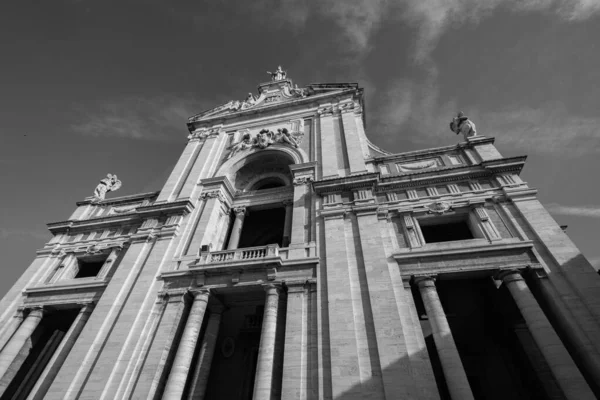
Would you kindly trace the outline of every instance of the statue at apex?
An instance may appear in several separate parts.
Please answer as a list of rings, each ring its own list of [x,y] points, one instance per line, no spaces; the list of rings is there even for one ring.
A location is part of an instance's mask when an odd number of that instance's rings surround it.
[[[462,133],[465,141],[469,138],[477,135],[475,124],[461,111],[457,115],[457,116],[453,118],[449,125],[450,125],[450,129],[458,135],[458,134]]]
[[[271,75],[271,79],[273,82],[278,81],[280,81],[286,79],[287,73],[286,71],[282,70],[282,68],[280,64],[277,69],[273,72],[267,71],[267,73]]]
[[[108,174],[106,178],[102,179],[95,189],[94,193],[94,197],[98,200],[105,200],[106,193],[117,190],[121,187],[122,183],[117,177],[117,176],[112,174]]]

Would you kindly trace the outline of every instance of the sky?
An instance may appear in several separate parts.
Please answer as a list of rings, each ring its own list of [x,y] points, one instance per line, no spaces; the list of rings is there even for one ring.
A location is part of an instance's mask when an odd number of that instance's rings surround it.
[[[117,174],[124,184],[116,196],[159,190],[186,144],[186,117],[231,100],[241,100],[269,77],[266,72],[281,64],[291,79],[301,87],[310,83],[358,82],[365,90],[368,137],[377,145],[393,153],[456,144],[459,138],[447,129],[450,117],[461,109],[475,122],[479,134],[495,137],[498,149],[504,156],[529,155],[523,176],[545,205],[596,268],[600,268],[600,249],[597,228],[600,222],[600,188],[597,175],[600,169],[600,0],[331,0],[307,1],[69,0],[39,1],[9,0],[0,5],[0,177],[3,183],[0,199],[0,293],[5,293],[32,261],[36,251],[51,237],[44,224],[68,219],[77,201],[92,194],[97,182],[108,173]]]

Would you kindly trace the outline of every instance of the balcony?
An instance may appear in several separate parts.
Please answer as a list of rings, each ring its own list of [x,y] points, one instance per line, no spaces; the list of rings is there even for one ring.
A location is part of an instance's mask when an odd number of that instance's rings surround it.
[[[316,252],[316,245],[313,241],[309,243],[296,244],[281,249],[278,244],[272,244],[264,246],[250,247],[231,250],[226,250],[210,252],[201,252],[199,258],[196,258],[189,266],[190,269],[219,269],[236,266],[243,269],[247,267],[271,265],[276,266],[295,264],[314,263],[317,261]]]

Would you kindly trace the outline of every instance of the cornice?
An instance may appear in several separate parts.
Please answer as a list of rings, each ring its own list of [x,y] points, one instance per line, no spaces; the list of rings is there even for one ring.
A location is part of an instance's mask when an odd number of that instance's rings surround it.
[[[345,177],[330,178],[316,181],[313,182],[313,187],[316,193],[320,194],[324,193],[346,191],[360,188],[373,187],[379,180],[380,174],[378,173],[367,173]]]
[[[145,206],[141,206],[136,208],[136,212],[140,217],[145,218],[173,214],[179,214],[186,215],[194,209],[194,205],[188,200],[180,200],[180,201],[161,203],[156,203],[151,205]]]
[[[481,245],[469,247],[461,246],[452,248],[434,249],[425,249],[421,248],[407,252],[397,252],[391,255],[398,263],[409,260],[428,258],[433,258],[443,256],[472,253],[480,253],[495,252],[505,250],[516,250],[533,249],[533,241],[521,241],[519,242],[495,243],[491,244],[487,243]]]
[[[127,202],[127,203],[138,200],[143,200],[148,198],[157,197],[160,193],[160,191],[156,191],[154,192],[150,192],[119,197],[98,201],[95,197],[91,196],[86,198],[82,201],[77,202],[76,205],[79,206],[91,204],[103,206],[110,205]]]
[[[161,203],[148,206],[141,206],[136,208],[133,212],[126,214],[118,214],[97,218],[78,220],[70,220],[51,223],[47,224],[48,229],[54,234],[64,232],[73,229],[82,229],[88,227],[98,228],[122,224],[135,221],[139,221],[146,218],[162,215],[180,214],[185,215],[193,210],[194,206],[190,201],[186,200]]]

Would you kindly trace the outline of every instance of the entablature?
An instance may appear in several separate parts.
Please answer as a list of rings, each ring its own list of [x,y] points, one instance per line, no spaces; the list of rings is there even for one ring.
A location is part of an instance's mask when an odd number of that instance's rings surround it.
[[[115,226],[120,226],[142,221],[149,218],[166,217],[174,215],[185,215],[191,212],[195,206],[188,200],[181,200],[183,201],[169,202],[136,207],[123,214],[116,214],[94,218],[75,220],[70,220],[46,224],[48,228],[54,235],[61,233],[94,229],[100,229]]]
[[[409,278],[413,276],[475,272],[485,270],[498,270],[508,268],[522,269],[527,268],[542,268],[540,263],[535,254],[532,241],[524,241],[506,240],[495,243],[489,243],[482,241],[463,240],[445,243],[442,247],[440,243],[431,244],[406,252],[396,252],[392,255],[398,264],[403,276]]]

